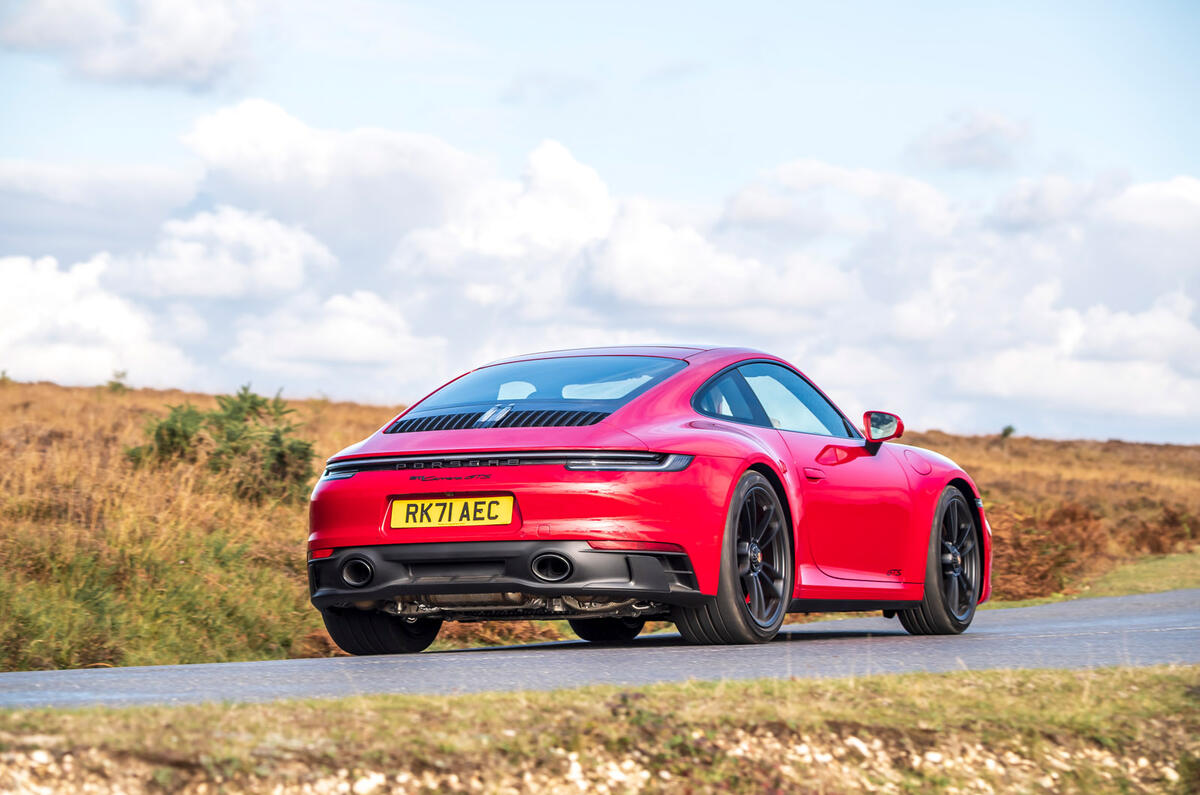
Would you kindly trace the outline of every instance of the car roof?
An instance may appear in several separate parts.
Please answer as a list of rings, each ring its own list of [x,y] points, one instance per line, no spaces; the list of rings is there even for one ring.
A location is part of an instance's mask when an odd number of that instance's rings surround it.
[[[598,347],[554,350],[530,353],[505,358],[490,362],[485,366],[529,360],[586,356],[612,356],[616,355],[670,358],[685,360],[695,355],[719,349],[709,346],[665,345],[628,345],[624,346]]]

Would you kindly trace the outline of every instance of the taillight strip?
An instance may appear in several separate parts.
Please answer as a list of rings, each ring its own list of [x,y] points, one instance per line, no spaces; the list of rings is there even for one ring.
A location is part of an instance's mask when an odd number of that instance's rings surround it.
[[[321,478],[327,480],[348,478],[361,471],[399,470],[404,471],[539,465],[559,465],[574,471],[630,471],[669,472],[680,471],[688,466],[694,457],[689,455],[631,451],[570,450],[566,451],[517,451],[498,453],[441,455],[437,456],[386,456],[345,459],[328,462]]]
[[[568,470],[585,471],[644,471],[667,472],[681,471],[690,464],[695,456],[679,454],[669,454],[664,456],[658,461],[626,461],[601,457],[594,459],[568,460],[565,465]]]

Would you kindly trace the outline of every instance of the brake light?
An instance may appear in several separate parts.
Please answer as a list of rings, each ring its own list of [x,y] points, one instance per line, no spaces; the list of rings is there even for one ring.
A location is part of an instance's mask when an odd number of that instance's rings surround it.
[[[680,454],[629,453],[607,454],[599,453],[588,457],[572,457],[565,462],[566,469],[580,471],[635,471],[658,472],[676,472],[685,469],[695,456]]]

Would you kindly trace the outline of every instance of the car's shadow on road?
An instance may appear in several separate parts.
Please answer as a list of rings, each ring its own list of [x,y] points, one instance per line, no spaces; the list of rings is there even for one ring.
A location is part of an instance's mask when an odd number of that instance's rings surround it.
[[[677,633],[662,633],[642,636],[624,643],[594,643],[581,640],[567,640],[525,644],[437,650],[426,654],[477,654],[534,650],[567,653],[589,651],[623,649],[667,649],[671,648],[692,649],[697,647],[684,641]],[[867,629],[817,630],[802,626],[786,626],[770,644],[840,640],[855,640],[873,637],[909,637],[903,629]],[[727,646],[726,648],[739,648],[738,646]],[[753,646],[742,646],[741,648],[753,648]]]

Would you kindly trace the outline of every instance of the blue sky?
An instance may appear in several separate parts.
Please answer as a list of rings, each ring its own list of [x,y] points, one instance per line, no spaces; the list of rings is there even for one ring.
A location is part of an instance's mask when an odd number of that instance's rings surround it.
[[[1067,169],[1116,169],[1153,179],[1200,171],[1200,117],[1193,104],[1200,91],[1200,7],[1193,3],[1011,3],[982,8],[976,4],[664,3],[518,3],[364,4],[358,22],[327,11],[307,17],[277,7],[263,13],[240,71],[201,88],[81,80],[43,52],[5,51],[0,99],[8,122],[0,130],[0,146],[8,157],[184,164],[189,155],[178,139],[198,114],[246,96],[267,97],[316,127],[377,126],[433,133],[468,151],[485,152],[507,170],[517,171],[530,148],[550,137],[602,172],[618,192],[645,192],[680,200],[719,198],[757,171],[800,156],[874,168],[905,167],[904,143],[954,110],[986,108],[1035,126],[1039,164]],[[332,36],[323,22],[345,23]]]
[[[751,344],[791,357],[851,410],[890,406],[916,426],[991,433],[1006,424],[1041,435],[1200,441],[1200,178],[1200,55],[1200,7],[1193,3],[828,4],[804,3],[289,3],[248,0],[19,0],[0,5],[0,264],[11,304],[0,326],[0,365],[14,377],[89,383],[125,368],[134,383],[223,390],[247,380],[264,389],[393,403],[410,399],[442,378],[495,356],[565,344],[673,340]]]

